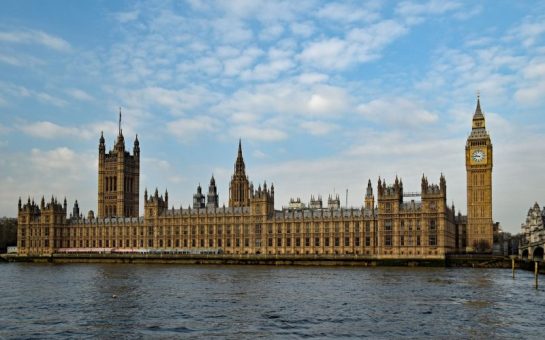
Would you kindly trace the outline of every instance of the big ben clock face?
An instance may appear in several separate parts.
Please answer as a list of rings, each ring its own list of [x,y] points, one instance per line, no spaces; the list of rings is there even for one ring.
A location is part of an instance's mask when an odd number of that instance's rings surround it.
[[[485,161],[486,156],[484,151],[479,149],[472,151],[471,160],[476,163],[481,163],[484,161]]]

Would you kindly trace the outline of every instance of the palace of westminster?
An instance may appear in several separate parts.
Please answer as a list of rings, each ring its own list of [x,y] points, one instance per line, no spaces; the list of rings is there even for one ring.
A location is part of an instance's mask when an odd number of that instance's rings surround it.
[[[460,252],[491,251],[493,238],[492,203],[492,144],[486,128],[479,97],[472,121],[472,128],[465,147],[467,180],[467,216],[463,216],[447,205],[447,184],[442,174],[438,184],[431,184],[426,177],[421,178],[421,193],[405,193],[402,180],[397,178],[390,184],[379,178],[375,190],[369,179],[362,207],[342,209],[338,197],[329,197],[326,207],[321,198],[312,197],[308,206],[292,201],[289,207],[275,211],[274,186],[264,183],[255,188],[247,177],[240,140],[233,174],[230,182],[228,207],[220,207],[214,177],[211,178],[207,195],[203,194],[200,185],[193,197],[193,206],[188,208],[169,208],[168,192],[161,194],[144,192],[144,216],[139,216],[140,145],[137,136],[131,153],[127,151],[121,127],[114,148],[107,153],[104,137],[100,137],[98,154],[98,207],[97,216],[90,210],[86,217],[81,214],[76,200],[69,216],[66,199],[62,203],[53,198],[47,202],[42,198],[39,204],[29,199],[24,205],[19,198],[17,241],[19,255],[46,255],[74,250],[92,253],[112,249],[131,251],[153,250],[158,251],[183,250],[193,253],[200,250],[213,249],[225,255],[245,254],[294,255],[298,254],[359,256],[380,259],[426,258],[443,259],[446,254]],[[420,200],[405,201],[404,197],[420,196]]]

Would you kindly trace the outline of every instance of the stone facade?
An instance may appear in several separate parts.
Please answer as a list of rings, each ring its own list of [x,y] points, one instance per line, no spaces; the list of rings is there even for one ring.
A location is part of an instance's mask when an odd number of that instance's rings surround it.
[[[438,185],[429,184],[427,178],[422,178],[421,202],[403,202],[403,182],[397,178],[390,186],[382,179],[377,183],[378,198],[375,206],[372,188],[369,181],[364,207],[345,209],[339,207],[274,210],[274,186],[259,185],[257,189],[248,184],[248,206],[215,207],[211,205],[204,208],[204,194],[199,208],[168,209],[168,192],[160,196],[157,190],[150,196],[144,192],[144,217],[84,217],[79,214],[79,209],[76,205],[72,211],[78,211],[67,218],[67,208],[54,198],[46,204],[43,200],[40,206],[30,200],[19,208],[19,253],[33,255],[50,254],[64,249],[85,248],[91,251],[108,248],[117,248],[131,250],[146,248],[162,249],[166,251],[173,249],[221,249],[224,254],[271,254],[366,255],[378,258],[443,258],[446,253],[455,251],[455,214],[446,204],[446,181],[442,175]],[[233,176],[231,190],[237,192],[246,187],[246,183],[237,176]],[[244,164],[240,145],[237,162]],[[240,166],[234,170],[245,174],[245,168]]]
[[[526,220],[521,226],[521,237],[519,247],[519,255],[524,259],[537,260],[542,261],[545,247],[545,206],[542,211],[537,202],[530,208],[527,215]]]
[[[493,238],[492,197],[492,182],[493,150],[491,141],[485,125],[485,118],[481,110],[479,97],[472,122],[472,130],[467,140],[466,147],[467,198],[467,245],[466,250],[470,252],[492,252]]]
[[[138,217],[139,142],[136,138],[132,157],[125,149],[121,128],[114,149],[106,156],[103,135],[99,144],[99,208],[97,218],[91,211],[86,217],[80,214],[76,201],[71,215],[67,217],[66,201],[61,205],[53,196],[47,205],[43,198],[40,205],[29,199],[24,205],[19,202],[18,252],[25,255],[39,255],[70,251],[99,252],[115,249],[132,252],[149,250],[171,252],[186,252],[212,251],[225,254],[320,255],[362,256],[379,259],[403,259],[420,258],[443,259],[447,253],[457,252],[478,238],[488,240],[488,223],[491,219],[491,185],[492,147],[485,127],[479,101],[473,120],[473,129],[466,147],[466,164],[468,175],[468,207],[472,213],[468,216],[456,215],[454,206],[448,207],[446,179],[441,174],[438,184],[431,184],[423,175],[420,193],[405,193],[402,179],[397,178],[390,184],[379,178],[375,191],[369,179],[362,207],[342,208],[338,197],[329,196],[327,206],[323,205],[321,196],[313,197],[308,205],[293,205],[276,211],[274,207],[274,186],[264,183],[256,188],[251,184],[247,175],[240,141],[229,189],[229,207],[220,207],[215,179],[211,178],[208,194],[203,194],[200,184],[193,198],[193,207],[169,208],[168,191],[161,196],[157,189],[151,196],[144,192],[144,216]],[[409,197],[420,197],[419,201],[405,199]],[[471,160],[476,152],[480,155],[477,160]]]
[[[125,148],[125,144],[121,126],[121,111],[119,114],[119,131],[117,140],[112,151],[106,152],[105,141],[102,134],[99,141],[98,174],[98,217],[137,217],[139,213],[139,185],[140,163],[140,149],[137,135],[135,139],[133,149],[133,156]]]

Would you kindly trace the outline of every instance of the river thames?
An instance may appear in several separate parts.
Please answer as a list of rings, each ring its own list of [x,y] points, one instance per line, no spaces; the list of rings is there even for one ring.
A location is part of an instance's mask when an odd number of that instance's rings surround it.
[[[493,269],[423,268],[386,268],[231,266],[128,265],[118,264],[70,264],[64,265],[8,263],[0,265],[0,339],[25,338],[208,338],[328,338],[333,337],[410,338],[542,338],[545,331],[545,290],[533,288],[533,273],[517,270],[517,278],[513,281],[510,270]]]

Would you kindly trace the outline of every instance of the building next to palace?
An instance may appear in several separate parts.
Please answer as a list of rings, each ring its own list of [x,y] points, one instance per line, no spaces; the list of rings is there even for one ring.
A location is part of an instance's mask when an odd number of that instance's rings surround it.
[[[327,255],[361,256],[378,259],[415,258],[443,259],[447,253],[471,251],[489,252],[492,246],[492,147],[478,97],[471,132],[466,143],[467,202],[468,215],[455,214],[454,206],[447,206],[447,182],[442,174],[434,185],[423,174],[420,193],[406,193],[402,179],[397,178],[389,183],[379,177],[374,188],[370,179],[360,207],[342,208],[338,197],[329,197],[326,205],[321,198],[312,197],[308,206],[293,201],[287,209],[275,210],[275,187],[266,183],[254,186],[247,175],[240,141],[230,185],[228,206],[220,207],[215,179],[211,178],[207,195],[203,193],[200,184],[193,196],[193,207],[175,209],[169,206],[168,191],[161,195],[157,189],[152,193],[144,192],[144,216],[139,216],[139,191],[140,147],[136,136],[131,154],[126,148],[120,120],[120,126],[116,143],[107,154],[104,137],[100,137],[98,166],[98,211],[96,217],[92,210],[85,216],[81,214],[76,200],[69,215],[66,198],[62,203],[53,197],[38,203],[30,199],[23,204],[19,198],[18,211],[18,251],[20,255],[45,255],[68,252],[102,252],[114,249],[126,252],[166,251],[192,254],[211,251],[224,254]],[[412,197],[421,197],[418,202]]]
[[[521,234],[519,248],[519,254],[521,258],[526,260],[543,261],[544,257],[545,241],[545,206],[542,210],[537,202],[529,209],[525,222],[521,226]]]

